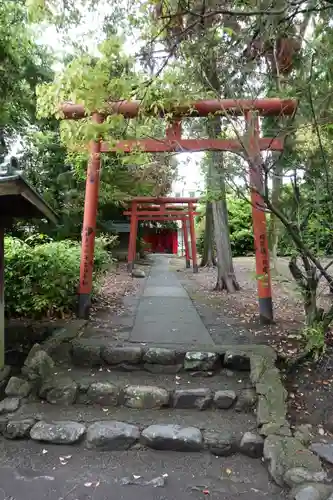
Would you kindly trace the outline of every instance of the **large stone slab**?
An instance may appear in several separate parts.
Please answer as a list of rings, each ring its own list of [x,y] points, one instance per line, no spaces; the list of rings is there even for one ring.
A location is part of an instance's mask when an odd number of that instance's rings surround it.
[[[151,448],[161,450],[168,450],[188,452],[189,451],[200,451],[203,446],[203,438],[200,430],[194,427],[182,427],[178,425],[151,425],[142,431],[141,436],[141,440],[143,444]]]
[[[173,408],[186,409],[196,408],[200,410],[204,410],[208,408],[211,404],[213,395],[212,396],[212,391],[208,388],[199,388],[197,389],[183,389],[175,390],[173,396]]]
[[[141,386],[127,386],[123,391],[124,405],[130,408],[143,409],[155,409],[164,407],[169,406],[170,402],[170,394],[166,389],[154,386]]]
[[[102,421],[100,422],[96,422],[89,426],[87,430],[86,441],[87,448],[92,449],[97,449],[110,451],[119,450],[125,450],[131,447],[140,437],[140,433],[139,428],[133,425],[116,421]]]
[[[62,421],[51,423],[40,421],[35,424],[32,428],[30,432],[30,436],[32,440],[46,442],[57,444],[72,444],[78,442],[83,436],[86,430],[84,425],[80,423],[71,421]]]
[[[268,464],[268,469],[272,477],[278,485],[283,486],[286,484],[291,487],[303,482],[318,482],[323,481],[326,477],[326,473],[322,470],[320,459],[301,444],[296,438],[271,435],[266,438],[264,445],[264,457]]]
[[[143,352],[141,348],[137,346],[118,346],[106,345],[101,348],[101,356],[106,363],[110,365],[115,365],[123,363],[127,363],[134,364],[140,363],[142,358]]]
[[[213,341],[190,299],[180,283],[176,281],[175,286],[161,286],[162,290],[153,286],[151,290],[146,290],[140,301],[135,320],[134,326],[130,336],[132,342],[141,342],[161,345],[165,344],[174,345],[178,344],[189,345],[201,344],[206,345],[214,345]]]

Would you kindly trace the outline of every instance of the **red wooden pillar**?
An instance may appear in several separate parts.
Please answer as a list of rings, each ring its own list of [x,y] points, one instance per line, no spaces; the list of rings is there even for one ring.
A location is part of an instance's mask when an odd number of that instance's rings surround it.
[[[182,219],[182,224],[183,232],[184,244],[185,254],[186,268],[190,268],[191,267],[189,251],[188,231],[187,225],[186,222],[186,218]]]
[[[130,273],[133,269],[136,256],[136,251],[137,229],[138,225],[137,212],[137,202],[133,201],[132,204],[131,209],[130,232],[129,240],[128,255],[128,261],[127,268]]]
[[[87,169],[85,198],[81,250],[80,276],[79,293],[78,317],[87,319],[89,316],[91,301],[92,281],[96,225],[100,178],[101,154],[101,143],[98,139],[90,142],[90,156]],[[92,118],[95,123],[102,123],[103,120],[100,114],[94,113]]]
[[[246,116],[249,134],[249,147],[248,152],[250,163],[249,174],[250,174],[251,196],[252,211],[255,251],[257,283],[260,321],[265,324],[273,322],[273,307],[271,283],[269,254],[267,234],[267,228],[265,212],[265,205],[263,200],[259,193],[263,190],[263,174],[261,166],[261,158],[259,146],[259,121],[257,116],[253,113],[249,112]]]
[[[194,222],[193,207],[193,203],[189,202],[188,206],[189,210],[189,223],[190,227],[191,247],[192,253],[193,269],[193,273],[198,273],[197,255],[196,244],[195,227]]]

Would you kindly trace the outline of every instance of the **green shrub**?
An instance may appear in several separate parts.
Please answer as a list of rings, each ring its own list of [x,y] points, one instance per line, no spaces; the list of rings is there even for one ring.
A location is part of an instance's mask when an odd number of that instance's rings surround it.
[[[28,244],[16,238],[5,237],[5,299],[6,315],[11,316],[20,316],[39,317],[56,315],[61,316],[75,307],[79,277],[81,248],[79,244],[69,240],[33,245]],[[94,275],[101,273],[111,261],[111,254],[106,251],[107,238],[96,238],[94,268]]]

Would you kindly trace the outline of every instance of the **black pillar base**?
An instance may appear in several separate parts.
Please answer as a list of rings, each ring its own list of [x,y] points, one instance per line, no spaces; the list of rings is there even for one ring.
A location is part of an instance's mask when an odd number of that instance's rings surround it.
[[[187,259],[186,262],[186,267],[187,269],[191,267],[191,264],[189,259]]]
[[[273,304],[272,299],[273,298],[270,297],[266,298],[259,298],[259,309],[260,323],[268,325],[269,324],[273,324],[274,322],[273,309]]]
[[[87,294],[79,294],[78,299],[78,318],[83,319],[89,319],[90,310],[91,304],[91,299],[90,294],[86,293]]]
[[[193,265],[193,273],[198,273],[198,265]]]
[[[130,274],[133,270],[134,268],[134,263],[132,262],[128,262],[127,265],[127,270]]]

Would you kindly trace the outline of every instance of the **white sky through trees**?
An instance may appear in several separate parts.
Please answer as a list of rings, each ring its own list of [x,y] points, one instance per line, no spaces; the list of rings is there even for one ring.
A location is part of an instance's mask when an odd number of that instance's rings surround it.
[[[73,54],[73,48],[72,43],[76,42],[84,46],[93,54],[98,54],[98,45],[103,39],[102,27],[104,18],[108,14],[107,10],[99,10],[89,14],[89,19],[86,19],[69,31],[65,38],[54,26],[46,26],[39,31],[39,42],[44,45],[48,46],[54,51],[58,61],[54,66],[54,71],[60,71],[62,67],[61,61],[67,54]],[[204,188],[204,177],[201,171],[201,159],[204,153],[184,153],[177,154],[178,170],[178,178],[173,187],[173,192],[192,191],[202,191]],[[126,52],[131,55],[137,54],[141,41],[138,33],[129,35],[126,35],[126,40],[124,46]]]

